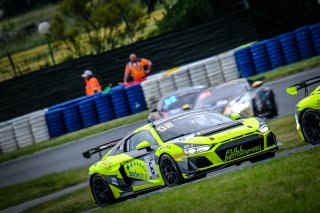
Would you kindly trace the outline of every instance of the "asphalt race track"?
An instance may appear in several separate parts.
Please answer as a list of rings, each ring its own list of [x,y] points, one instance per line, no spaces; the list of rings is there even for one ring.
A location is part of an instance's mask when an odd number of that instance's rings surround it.
[[[6,163],[0,164],[0,187],[18,183],[37,178],[50,173],[63,171],[71,168],[87,166],[98,160],[98,156],[95,156],[88,160],[82,157],[81,153],[91,148],[107,142],[108,141],[114,140],[124,136],[130,131],[148,122],[144,120],[136,122],[133,124],[123,126],[74,142],[54,148],[42,151],[29,156],[23,157]],[[302,90],[297,96],[291,96],[286,93],[285,89],[293,84],[320,75],[320,68],[311,70],[264,84],[270,87],[274,90],[279,109],[279,116],[283,116],[295,113],[295,107],[297,102],[304,97],[304,93]],[[310,88],[312,89],[316,87],[315,86]]]

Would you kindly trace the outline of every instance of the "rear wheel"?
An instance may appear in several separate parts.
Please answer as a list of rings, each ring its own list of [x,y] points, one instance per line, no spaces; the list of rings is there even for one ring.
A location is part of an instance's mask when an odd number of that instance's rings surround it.
[[[90,185],[93,196],[96,202],[99,206],[104,207],[113,203],[115,198],[106,180],[102,175],[98,174],[93,177],[93,178]]]
[[[320,143],[320,114],[313,110],[308,110],[303,114],[302,118],[301,125],[303,133],[305,137],[306,141],[312,144],[316,144]]]
[[[162,176],[165,182],[168,187],[172,187],[177,185],[181,183],[182,179],[180,171],[176,163],[169,155],[166,154],[162,156],[160,162],[160,168]]]

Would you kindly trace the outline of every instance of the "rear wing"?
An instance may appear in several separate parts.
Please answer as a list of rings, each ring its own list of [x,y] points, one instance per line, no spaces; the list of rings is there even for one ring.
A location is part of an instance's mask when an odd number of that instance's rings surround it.
[[[315,84],[320,82],[320,76],[316,77],[315,77],[305,81],[301,82],[297,84],[293,85],[290,87],[286,89],[287,93],[291,95],[296,95],[298,91],[299,90],[303,88],[305,89],[305,96],[308,96],[308,91],[307,87]]]
[[[121,140],[122,139],[117,139],[101,145],[86,151],[83,154],[82,152],[83,157],[88,159],[91,158],[92,155],[99,153],[99,157],[101,160],[102,156],[101,152],[105,150],[109,149],[113,147],[117,144],[117,142]]]

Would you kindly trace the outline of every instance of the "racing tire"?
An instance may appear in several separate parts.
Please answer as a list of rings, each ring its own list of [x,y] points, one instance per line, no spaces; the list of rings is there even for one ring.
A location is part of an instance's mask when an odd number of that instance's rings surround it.
[[[306,141],[307,142],[314,145],[320,143],[320,114],[313,110],[308,110],[303,113],[301,121],[301,125],[302,131]]]
[[[113,193],[110,188],[107,181],[106,180],[102,175],[98,174],[94,176],[90,184],[91,191],[95,201],[97,205],[101,206],[99,207],[104,207],[113,203],[115,199]]]
[[[160,162],[160,169],[163,179],[165,183],[168,187],[172,187],[178,185],[182,182],[182,178],[181,173],[177,164],[169,155],[165,154],[161,157]]]

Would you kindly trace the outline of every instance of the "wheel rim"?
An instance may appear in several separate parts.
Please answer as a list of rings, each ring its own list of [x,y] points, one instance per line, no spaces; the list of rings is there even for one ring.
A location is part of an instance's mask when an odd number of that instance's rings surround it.
[[[107,189],[105,184],[106,184],[104,180],[102,178],[98,177],[99,178],[94,179],[92,186],[92,191],[93,189],[94,196],[99,204],[103,204],[104,205],[106,204],[108,200],[107,195]]]
[[[168,185],[176,185],[178,184],[178,180],[177,169],[173,161],[169,158],[168,157],[164,157],[162,160],[161,166],[161,170],[163,174],[163,176],[166,181]]]
[[[320,117],[316,114],[313,112],[309,112],[304,116],[303,123],[303,130],[305,135],[307,139],[310,143],[319,143],[320,141]]]

